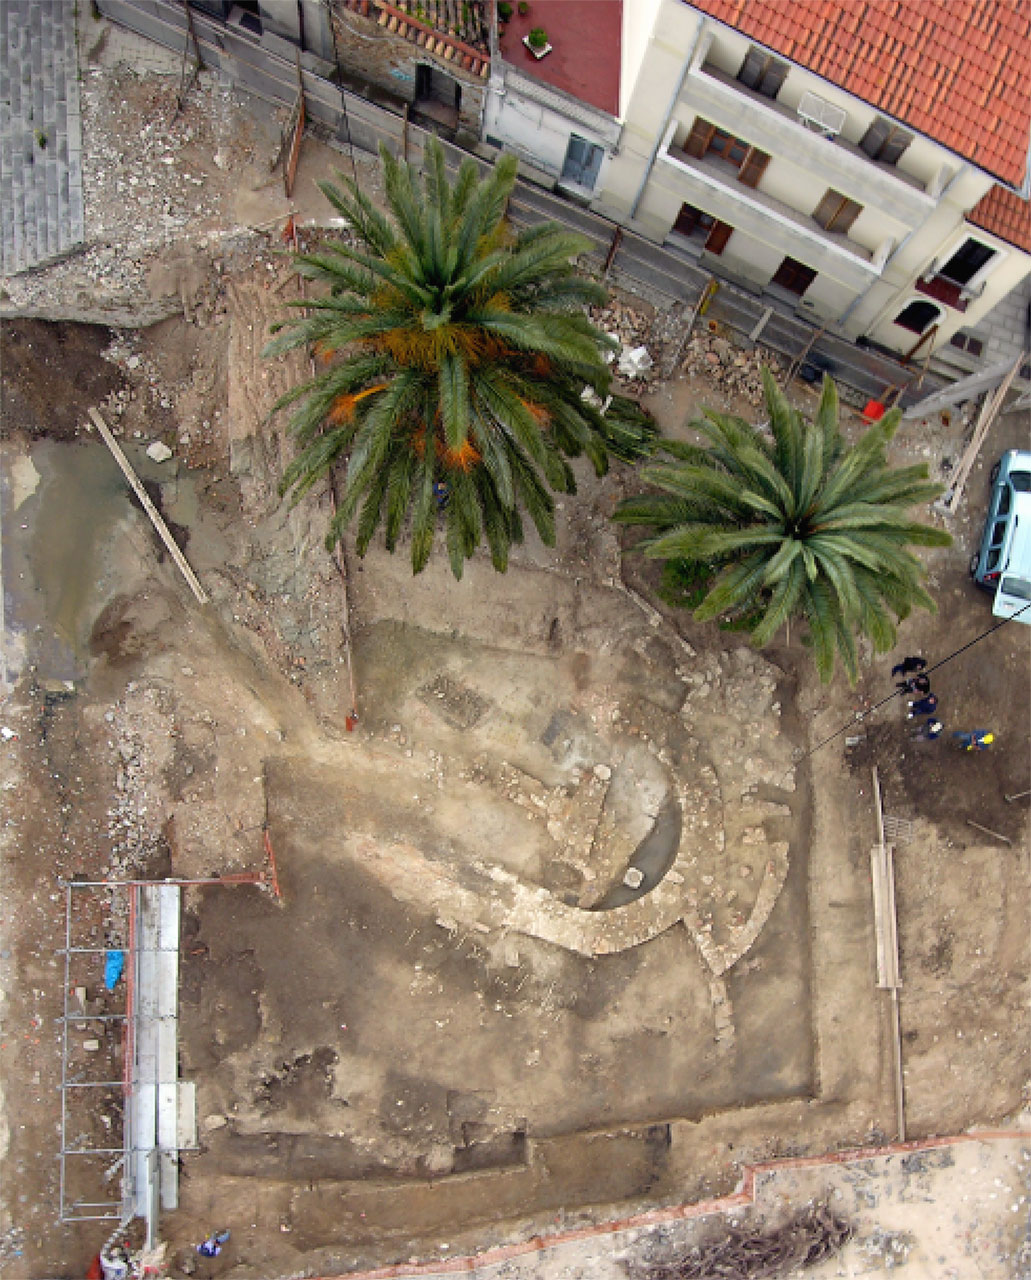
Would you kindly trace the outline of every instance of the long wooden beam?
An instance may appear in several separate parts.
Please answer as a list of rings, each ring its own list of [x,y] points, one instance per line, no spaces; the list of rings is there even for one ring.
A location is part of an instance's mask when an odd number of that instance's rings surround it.
[[[199,603],[206,604],[209,599],[200,582],[181,550],[175,542],[167,526],[105,422],[96,408],[90,407],[89,415],[105,443],[112,454],[176,564],[179,568]]]

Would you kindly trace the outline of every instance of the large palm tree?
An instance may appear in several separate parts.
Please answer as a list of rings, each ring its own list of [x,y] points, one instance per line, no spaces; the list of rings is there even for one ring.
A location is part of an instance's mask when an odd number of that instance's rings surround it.
[[[604,357],[611,342],[589,322],[583,307],[605,300],[602,286],[577,274],[570,260],[589,246],[584,239],[549,223],[513,234],[504,218],[516,171],[516,159],[504,155],[485,180],[472,160],[464,160],[453,183],[448,180],[442,146],[432,138],[426,149],[424,182],[381,146],[389,218],[379,211],[353,181],[319,185],[354,234],[295,257],[298,273],[322,286],[321,295],[298,303],[303,313],[266,347],[266,355],[309,346],[325,368],[291,391],[275,407],[295,405],[290,424],[301,451],[285,472],[283,487],[296,500],[339,463],[339,502],[326,539],[331,548],[357,516],[356,547],[362,555],[382,522],[388,549],[393,550],[410,516],[412,568],[418,573],[428,562],[437,525],[443,523],[452,570],[460,578],[465,561],[485,538],[496,569],[506,569],[510,545],[522,539],[521,511],[527,512],[545,543],[554,543],[554,502],[550,491],[573,492],[576,486],[567,458],[586,454],[601,475],[611,454],[628,460],[648,451],[655,432],[649,418],[628,399],[616,398],[602,411],[611,378]]]
[[[827,377],[814,421],[805,421],[788,403],[767,368],[763,378],[768,424],[758,428],[735,416],[709,411],[690,424],[707,442],[705,446],[666,441],[663,447],[675,460],[642,468],[641,476],[662,491],[625,499],[614,517],[624,523],[649,527],[653,532],[638,545],[685,579],[700,575],[704,585],[694,615],[697,620],[719,619],[744,626],[756,647],[768,644],[780,627],[795,617],[804,620],[822,681],[831,678],[838,653],[851,683],[857,678],[856,635],[866,635],[878,652],[895,644],[896,626],[916,605],[934,611],[934,603],[922,584],[924,567],[906,545],[945,546],[952,541],[946,532],[914,520],[908,508],[935,499],[942,487],[928,480],[926,465],[892,468],[886,464],[886,450],[902,415],[893,409],[848,448],[839,430],[837,391]]]

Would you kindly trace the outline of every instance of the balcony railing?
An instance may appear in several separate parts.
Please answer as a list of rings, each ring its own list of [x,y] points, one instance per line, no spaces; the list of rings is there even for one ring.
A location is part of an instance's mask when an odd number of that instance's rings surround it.
[[[915,288],[920,292],[953,309],[963,312],[967,309],[968,301],[963,295],[963,290],[961,285],[941,275],[936,275],[918,279],[915,283]]]
[[[785,233],[782,238],[787,253],[792,238],[800,237],[809,245],[831,255],[850,269],[861,272],[865,280],[879,273],[882,264],[868,249],[838,232],[827,231],[811,218],[757,189],[745,186],[737,181],[737,170],[733,164],[714,157],[694,158],[671,143],[661,156],[671,165],[718,194],[721,204],[717,210],[711,207],[707,210],[728,223],[754,235],[755,229],[746,225],[748,221],[778,224]]]

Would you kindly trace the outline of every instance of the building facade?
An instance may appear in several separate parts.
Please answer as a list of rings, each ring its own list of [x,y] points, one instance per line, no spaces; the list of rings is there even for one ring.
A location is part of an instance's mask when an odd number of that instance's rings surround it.
[[[605,166],[593,207],[644,235],[823,324],[900,353],[939,348],[972,329],[1031,275],[1031,213],[1026,190],[1031,111],[1031,9],[982,0],[969,0],[958,31],[942,30],[960,9],[920,0],[859,0],[833,7],[802,0],[788,7],[771,0],[751,0],[745,7],[726,0],[643,0],[638,4],[624,6],[652,22],[647,39],[624,43],[622,96],[626,104],[619,150]],[[968,78],[973,56],[985,62],[976,93],[948,107],[941,102],[956,67]],[[895,80],[878,69],[891,64]]]

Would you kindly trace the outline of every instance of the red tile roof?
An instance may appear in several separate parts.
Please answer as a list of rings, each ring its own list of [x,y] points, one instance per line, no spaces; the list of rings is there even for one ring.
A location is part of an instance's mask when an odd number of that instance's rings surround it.
[[[523,18],[518,15],[516,0],[512,0],[514,12],[500,40],[501,53],[505,60],[519,69],[613,116],[618,112],[621,58],[622,0],[529,0],[529,14]],[[553,49],[539,61],[523,44],[523,39],[533,27],[543,27]]]
[[[994,186],[966,216],[968,222],[987,230],[1002,239],[1031,254],[1031,203],[1005,188]]]
[[[949,148],[1006,183],[1019,187],[1026,173],[1031,116],[1031,0],[683,0],[697,10],[732,27]]]

